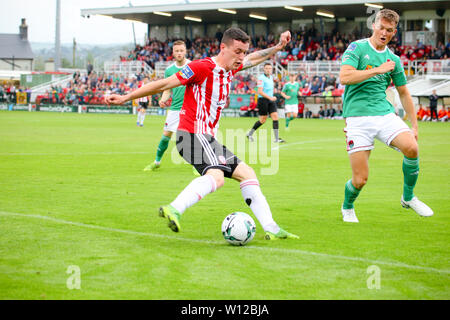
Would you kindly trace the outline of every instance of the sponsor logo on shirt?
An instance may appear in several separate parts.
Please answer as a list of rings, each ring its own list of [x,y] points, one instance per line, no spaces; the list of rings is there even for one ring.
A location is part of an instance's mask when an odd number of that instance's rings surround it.
[[[191,78],[194,74],[190,67],[187,64],[184,68],[179,71],[179,73],[182,78],[187,80],[187,79]]]
[[[355,43],[351,43],[348,48],[347,50],[350,51],[354,51],[356,49],[357,45]]]
[[[369,60],[370,58],[370,57],[367,53],[364,57],[364,58]]]

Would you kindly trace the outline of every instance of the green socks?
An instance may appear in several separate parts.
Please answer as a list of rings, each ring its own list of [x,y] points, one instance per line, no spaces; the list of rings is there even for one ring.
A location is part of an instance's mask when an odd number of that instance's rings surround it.
[[[414,196],[413,190],[416,184],[418,178],[419,170],[419,158],[409,158],[404,156],[402,169],[403,169],[404,178],[403,191],[403,199],[406,201],[410,201]]]
[[[160,162],[162,157],[163,157],[164,152],[166,151],[171,138],[164,135],[162,135],[162,137],[159,143],[158,147],[155,161]]]
[[[403,169],[404,178],[403,191],[403,199],[406,201],[410,201],[414,196],[413,190],[416,184],[418,178],[419,170],[419,158],[409,158],[404,156],[402,169]],[[345,197],[343,205],[343,209],[351,209],[354,207],[353,204],[359,194],[361,190],[353,186],[351,178],[345,185]]]
[[[361,190],[353,186],[352,181],[351,179],[346,183],[345,188],[345,197],[343,205],[343,209],[350,209],[355,208],[353,204],[356,199],[358,196]]]
[[[285,127],[288,128],[289,126],[290,121],[291,121],[295,118],[292,116],[290,117],[286,117],[285,120]]]

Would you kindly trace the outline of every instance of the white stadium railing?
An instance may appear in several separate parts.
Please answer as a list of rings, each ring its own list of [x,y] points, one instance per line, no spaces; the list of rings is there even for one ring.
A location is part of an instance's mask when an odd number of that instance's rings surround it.
[[[140,73],[143,68],[144,72],[148,75],[152,75],[154,71],[148,64],[142,61],[110,61],[104,63],[104,69],[105,73],[110,74],[114,74],[121,75],[129,77],[130,76],[136,75]]]
[[[333,74],[336,76],[339,74],[341,63],[340,61],[292,61],[288,63],[288,72],[291,73],[297,74],[299,73],[311,75],[316,74],[316,75],[329,74]]]
[[[160,78],[164,77],[164,73],[166,68],[173,63],[175,62],[172,61],[164,61],[160,62],[155,63],[155,73],[156,77]],[[257,76],[263,73],[264,63],[259,64],[259,65],[249,69],[240,72],[240,74]],[[270,61],[272,64],[274,68],[273,73],[278,75],[279,74],[284,75],[286,72],[285,68],[280,64],[278,62]]]

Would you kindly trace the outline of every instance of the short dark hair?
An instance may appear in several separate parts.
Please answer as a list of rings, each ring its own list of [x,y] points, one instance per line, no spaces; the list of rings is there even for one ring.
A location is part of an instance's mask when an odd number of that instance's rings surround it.
[[[244,43],[248,43],[250,41],[250,37],[242,30],[238,28],[231,27],[225,31],[222,38],[221,43],[229,44],[233,40],[237,40]]]
[[[264,63],[264,67],[268,65],[272,66],[272,63],[267,61],[267,62]]]

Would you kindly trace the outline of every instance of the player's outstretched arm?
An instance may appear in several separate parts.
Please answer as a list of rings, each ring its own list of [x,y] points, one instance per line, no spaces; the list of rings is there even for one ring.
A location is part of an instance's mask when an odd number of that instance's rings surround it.
[[[254,52],[246,56],[243,63],[243,69],[247,69],[255,66],[261,63],[271,57],[279,51],[283,49],[291,40],[291,35],[289,31],[284,31],[280,36],[280,40],[277,45],[261,50]]]
[[[389,61],[384,63],[378,67],[366,70],[358,70],[354,67],[349,65],[342,65],[339,76],[341,84],[346,85],[358,84],[374,76],[380,74],[384,74],[393,71],[395,67],[395,61]]]
[[[418,139],[418,126],[414,105],[414,103],[410,94],[409,90],[406,85],[402,85],[404,86],[400,86],[396,87],[397,90],[399,94],[400,100],[405,111],[411,123],[412,128],[414,136],[415,136],[416,140]]]
[[[119,95],[115,94],[107,96],[105,100],[107,104],[119,105],[131,100],[137,99],[143,97],[153,95],[173,88],[181,85],[180,80],[174,75],[170,76],[170,77],[148,83],[140,88],[132,92],[125,95]]]

